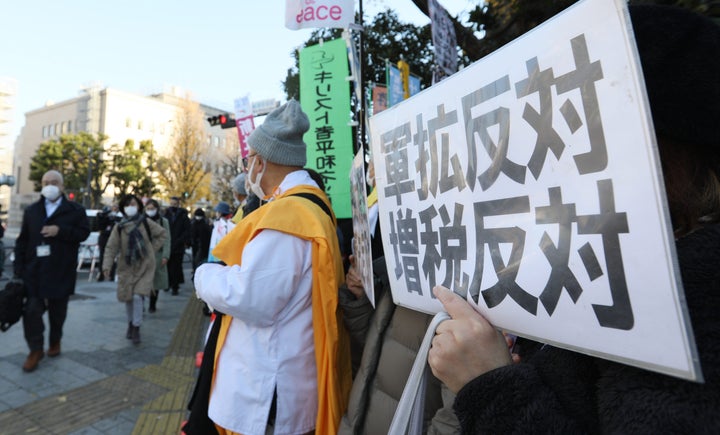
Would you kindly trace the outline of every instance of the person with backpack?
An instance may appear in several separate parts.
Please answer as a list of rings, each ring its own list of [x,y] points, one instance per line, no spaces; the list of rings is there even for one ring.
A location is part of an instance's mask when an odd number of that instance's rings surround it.
[[[125,303],[128,321],[127,338],[132,340],[133,344],[141,343],[140,328],[142,322],[143,298],[150,295],[153,289],[153,285],[156,263],[155,253],[163,247],[165,240],[168,236],[164,228],[155,222],[146,218],[143,212],[143,203],[134,195],[127,195],[120,202],[120,207],[123,217],[114,227],[106,246],[102,271],[108,279],[113,262],[117,256],[117,276],[118,280],[117,295],[118,300]]]

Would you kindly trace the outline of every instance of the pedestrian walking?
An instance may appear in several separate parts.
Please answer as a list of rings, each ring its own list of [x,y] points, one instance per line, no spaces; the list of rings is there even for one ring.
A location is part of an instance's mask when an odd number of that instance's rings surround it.
[[[172,291],[172,295],[177,295],[179,291],[179,286],[184,283],[184,275],[182,265],[185,253],[185,249],[190,246],[190,222],[187,210],[180,206],[180,198],[175,196],[170,199],[170,204],[166,211],[165,216],[168,220],[170,225],[171,249],[170,257],[167,265],[168,269],[169,287]]]
[[[30,352],[22,367],[25,372],[32,372],[38,367],[38,363],[44,356],[44,332],[43,313],[48,310],[49,330],[49,347],[47,353],[48,357],[57,357],[61,352],[61,339],[70,295],[74,293],[76,281],[76,270],[79,246],[90,234],[89,222],[85,210],[81,205],[68,200],[64,194],[64,182],[62,174],[54,169],[45,173],[41,180],[42,187],[40,199],[25,209],[20,232],[15,244],[14,275],[22,279],[27,292],[27,300],[23,317],[23,325],[24,333]]]
[[[155,253],[161,249],[167,236],[164,228],[153,221],[144,216],[142,203],[135,195],[126,195],[119,204],[123,215],[122,220],[115,225],[106,246],[104,262],[102,266],[103,272],[108,279],[113,260],[117,257],[117,275],[118,279],[117,294],[117,299],[125,304],[128,322],[126,337],[132,340],[133,344],[141,343],[140,328],[142,322],[143,298],[150,295],[152,290],[156,263]]]
[[[148,311],[152,313],[156,312],[157,306],[157,302],[160,290],[168,288],[169,284],[167,268],[167,264],[170,254],[171,238],[169,224],[166,218],[162,217],[159,212],[160,208],[158,201],[150,198],[145,205],[144,211],[147,219],[153,221],[165,229],[166,237],[162,246],[159,250],[155,252],[155,270],[153,282],[153,288],[150,295],[149,307]]]

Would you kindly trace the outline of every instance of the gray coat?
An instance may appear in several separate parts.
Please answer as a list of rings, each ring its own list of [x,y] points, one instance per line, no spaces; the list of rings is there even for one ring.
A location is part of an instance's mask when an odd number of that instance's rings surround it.
[[[118,256],[117,267],[117,274],[118,280],[117,297],[120,302],[130,302],[134,294],[148,296],[153,288],[153,284],[156,262],[154,253],[162,247],[167,236],[164,228],[151,220],[146,220],[152,236],[152,243],[143,224],[139,223],[139,229],[149,253],[144,256],[142,260],[130,265],[125,261],[125,253],[128,249],[128,234],[136,223],[132,221],[119,223],[114,226],[106,246],[102,268],[103,271],[111,269],[114,259]]]
[[[163,244],[160,249],[156,251],[155,257],[156,263],[153,285],[153,290],[165,289],[169,287],[169,282],[167,269],[167,265],[162,265],[162,258],[169,259],[170,255],[171,242],[169,222],[165,217],[159,217],[159,221],[154,221],[157,223],[161,223],[166,232],[167,237],[165,239]]]
[[[350,394],[348,408],[340,423],[339,434],[382,434],[387,433],[417,353],[432,316],[395,305],[388,289],[376,279],[376,308],[374,312],[367,298],[357,300],[344,286],[340,290],[339,303],[343,311],[345,325],[350,334],[353,351],[353,369],[359,363]],[[460,427],[452,409],[454,395],[433,375],[429,374],[426,388],[424,420],[424,434],[460,434]],[[380,258],[372,264],[376,275],[384,273],[384,259]],[[362,349],[362,357],[358,360],[357,348]]]

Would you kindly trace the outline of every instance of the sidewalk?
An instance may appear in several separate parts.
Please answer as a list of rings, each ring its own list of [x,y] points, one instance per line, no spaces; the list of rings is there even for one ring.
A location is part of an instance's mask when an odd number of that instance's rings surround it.
[[[88,282],[87,268],[78,274],[76,293],[70,300],[60,356],[41,360],[38,370],[25,374],[21,367],[28,353],[20,322],[0,336],[0,435],[32,434],[179,434],[180,423],[187,417],[186,406],[196,378],[195,355],[201,348],[208,321],[202,313],[202,304],[194,295],[189,270],[185,270],[186,283],[181,288],[178,297],[162,291],[159,297],[157,312],[151,314],[146,312],[141,330],[142,344],[135,346],[125,338],[127,323],[124,305],[117,301],[114,282]],[[45,318],[47,339],[47,314]]]

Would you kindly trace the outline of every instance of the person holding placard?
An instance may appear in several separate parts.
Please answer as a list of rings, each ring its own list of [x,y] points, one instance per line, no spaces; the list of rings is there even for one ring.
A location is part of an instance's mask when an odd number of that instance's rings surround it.
[[[697,383],[521,339],[517,343],[514,357],[509,351],[504,337],[463,299],[446,288],[436,287],[433,291],[452,318],[440,324],[434,337],[428,360],[434,374],[457,393],[454,409],[465,433],[720,433],[720,316],[720,194],[720,87],[720,27],[711,21],[686,10],[657,6],[629,6],[630,13],[643,71],[655,129],[683,284],[705,383]]]

